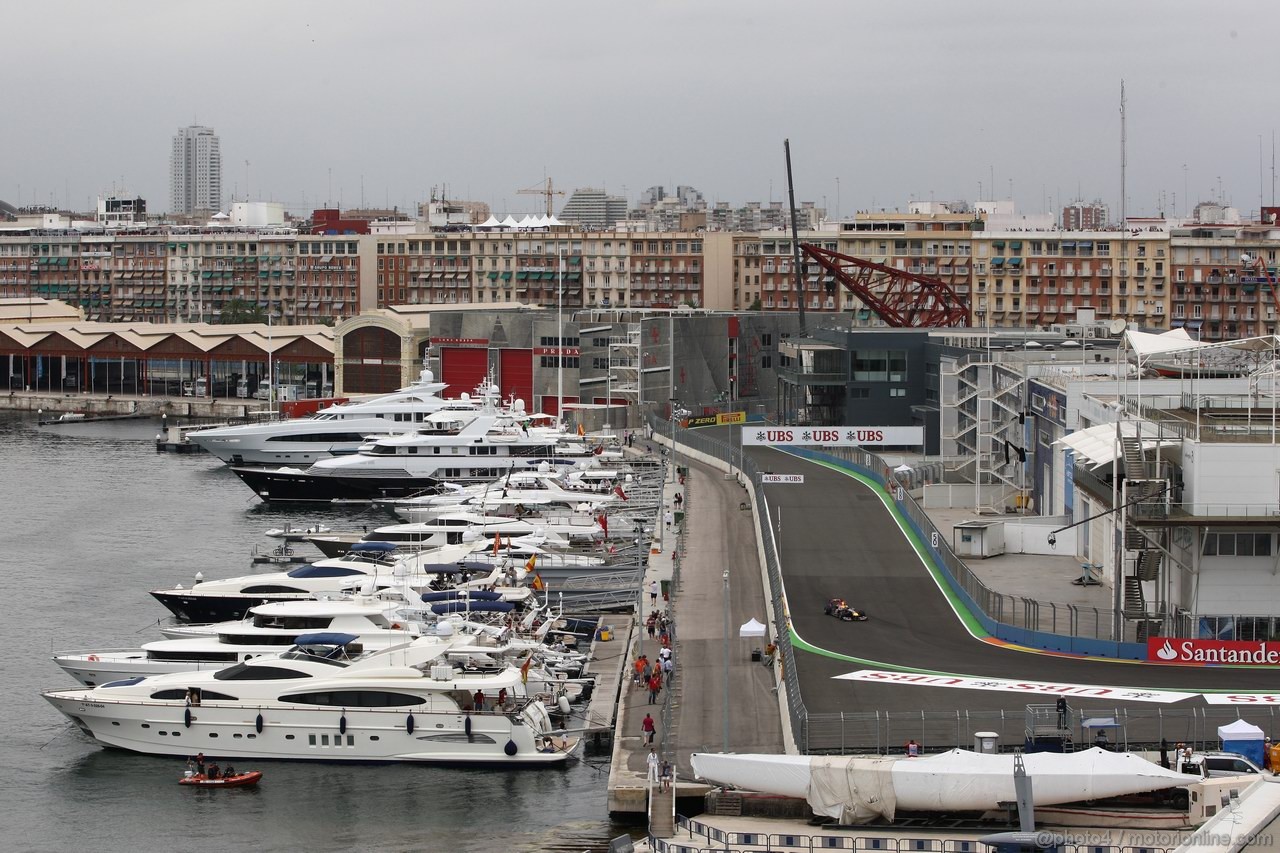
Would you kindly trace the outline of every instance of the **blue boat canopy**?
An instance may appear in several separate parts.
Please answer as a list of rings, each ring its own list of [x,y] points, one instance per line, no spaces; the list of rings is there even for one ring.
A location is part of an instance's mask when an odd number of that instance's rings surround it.
[[[322,578],[343,577],[355,575],[364,575],[365,573],[351,567],[335,566],[324,566],[311,564],[290,571],[286,574],[292,578]]]
[[[377,552],[386,553],[394,550],[398,547],[396,543],[392,542],[376,541],[361,541],[352,544],[349,549],[352,552]]]
[[[426,603],[469,598],[473,601],[496,601],[501,600],[501,594],[493,591],[483,590],[473,590],[469,591],[453,589],[455,590],[433,591],[422,594],[421,600]]]
[[[511,602],[499,601],[478,601],[454,600],[433,604],[431,608],[432,612],[438,615],[470,611],[475,612],[486,612],[507,613],[514,609],[515,605]]]
[[[99,686],[103,688],[111,688],[131,686],[139,683],[143,681],[146,676],[136,676],[131,678],[109,682]]]
[[[295,645],[332,645],[345,646],[357,640],[359,635],[341,632],[316,632],[299,635],[295,641]]]

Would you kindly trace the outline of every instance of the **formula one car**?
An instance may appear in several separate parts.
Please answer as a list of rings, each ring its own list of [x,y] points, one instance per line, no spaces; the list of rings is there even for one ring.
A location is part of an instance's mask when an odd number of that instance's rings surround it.
[[[824,608],[824,613],[844,621],[866,621],[868,616],[865,610],[850,607],[844,599],[836,598],[828,601]]]

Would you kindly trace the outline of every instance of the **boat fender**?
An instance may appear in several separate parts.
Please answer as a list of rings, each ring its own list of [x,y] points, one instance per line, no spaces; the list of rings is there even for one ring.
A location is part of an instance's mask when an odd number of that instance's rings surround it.
[[[191,726],[193,717],[189,706],[184,709],[184,727],[189,729]]]
[[[264,726],[264,719],[260,712],[256,717],[255,722],[255,728],[258,734],[262,733]]]
[[[94,654],[90,654],[87,658],[88,661],[93,662],[99,662],[99,657]]]
[[[516,743],[510,738],[504,746],[504,751],[507,756],[515,756],[518,750]]]
[[[343,713],[340,717],[339,726],[340,735],[341,734],[345,735],[347,728],[347,719],[345,715],[345,708]]]
[[[464,718],[464,731],[467,736],[470,737],[472,733],[472,723],[471,718],[469,715]]]
[[[570,703],[567,697],[562,694],[556,702],[561,713],[566,715],[570,714]]]
[[[414,716],[411,712],[407,717],[406,722],[406,729],[409,734],[413,733],[415,726],[415,721]]]

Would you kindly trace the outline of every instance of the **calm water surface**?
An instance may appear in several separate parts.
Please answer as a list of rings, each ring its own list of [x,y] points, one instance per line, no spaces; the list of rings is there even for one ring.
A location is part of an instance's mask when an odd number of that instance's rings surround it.
[[[37,692],[75,683],[48,659],[53,650],[128,647],[161,637],[154,624],[168,613],[146,591],[189,581],[200,570],[208,579],[247,573],[252,546],[275,544],[262,532],[287,521],[302,525],[321,521],[337,529],[386,519],[380,512],[359,509],[289,510],[263,507],[237,478],[208,455],[181,456],[154,452],[155,423],[140,421],[38,427],[33,419],[0,412],[0,643],[6,692],[0,706],[0,847],[17,851],[148,851],[198,847],[227,851],[304,849],[308,851],[603,851],[609,839],[629,829],[609,823],[606,810],[607,754],[591,754],[563,769],[531,771],[475,770],[404,766],[261,762],[265,777],[260,789],[207,792],[177,786],[183,766],[176,760],[101,749],[69,725]]]

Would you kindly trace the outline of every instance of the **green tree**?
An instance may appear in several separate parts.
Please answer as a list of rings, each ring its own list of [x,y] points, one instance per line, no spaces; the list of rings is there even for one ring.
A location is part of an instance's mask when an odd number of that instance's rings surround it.
[[[760,299],[756,298],[749,306],[747,310],[754,312],[762,311],[762,304]]]
[[[220,324],[243,324],[260,323],[265,324],[267,320],[267,313],[263,306],[255,302],[250,302],[240,298],[233,298],[224,304],[220,314]]]

